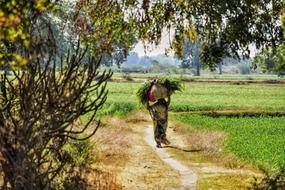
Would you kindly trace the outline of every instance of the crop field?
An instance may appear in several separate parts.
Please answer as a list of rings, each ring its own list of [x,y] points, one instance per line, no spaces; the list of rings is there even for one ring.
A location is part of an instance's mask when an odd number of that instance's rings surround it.
[[[279,77],[276,75],[269,75],[265,74],[261,75],[260,74],[256,75],[252,74],[248,75],[242,75],[234,74],[236,75],[228,74],[219,75],[217,74],[204,74],[201,76],[195,76],[187,74],[171,74],[172,77],[184,79],[189,80],[197,80],[195,79],[204,80],[277,80],[284,81],[285,79],[284,77]],[[137,79],[154,78],[158,78],[164,76],[165,76],[165,74],[161,74],[149,73],[145,74],[141,73],[136,73],[138,74],[128,74],[127,76],[131,77],[133,79]],[[126,74],[116,73],[113,76],[113,78],[118,78],[126,76],[124,75]]]
[[[227,135],[227,141],[224,148],[226,152],[233,153],[240,158],[268,170],[277,170],[285,165],[285,117],[251,117],[233,118],[221,117],[215,118],[207,116],[192,115],[186,114],[181,114],[171,117],[175,120],[188,125],[196,130],[202,129],[211,130],[217,130],[225,132]]]
[[[253,84],[240,85],[215,83],[214,84],[206,83],[185,83],[183,92],[179,92],[173,95],[170,110],[172,112],[176,112],[176,114],[171,114],[171,120],[183,123],[196,130],[216,130],[225,132],[227,136],[227,140],[224,146],[224,151],[235,155],[241,159],[272,171],[278,170],[285,165],[285,116],[273,117],[266,116],[264,113],[272,112],[284,114],[285,108],[285,85]],[[141,83],[120,83],[110,82],[108,85],[109,93],[107,101],[103,108],[98,115],[112,115],[123,116],[132,111],[139,110],[147,110],[137,103],[136,90],[140,87]],[[234,113],[237,112],[244,112],[257,114],[250,117],[224,117],[227,113]],[[212,117],[211,113],[216,111],[225,114],[224,116]],[[210,115],[201,115],[205,112],[210,113]]]
[[[285,111],[285,85],[252,84],[245,85],[225,84],[194,83],[185,83],[183,92],[179,92],[173,95],[170,110],[176,112],[201,111],[221,111],[225,110],[261,112],[262,111]],[[136,97],[136,90],[140,87],[141,83],[117,83],[112,82],[108,83],[109,95],[106,104],[100,112],[101,115],[124,115],[130,111],[139,109],[141,108]]]

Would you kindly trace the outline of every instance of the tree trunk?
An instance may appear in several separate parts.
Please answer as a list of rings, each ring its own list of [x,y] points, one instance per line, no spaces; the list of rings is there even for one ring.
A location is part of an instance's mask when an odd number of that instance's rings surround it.
[[[196,76],[200,76],[200,70],[201,66],[200,61],[200,54],[199,50],[200,46],[199,42],[195,42],[193,54],[193,61],[196,68]]]
[[[221,61],[218,65],[219,73],[219,75],[222,75],[222,63]]]

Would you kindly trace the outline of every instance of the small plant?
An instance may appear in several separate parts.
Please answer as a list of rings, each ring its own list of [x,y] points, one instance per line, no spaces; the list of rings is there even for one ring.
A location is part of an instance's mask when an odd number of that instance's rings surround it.
[[[71,166],[77,167],[81,170],[86,168],[90,166],[90,164],[94,163],[98,158],[99,160],[99,155],[96,151],[95,153],[96,149],[95,142],[94,142],[89,139],[88,139],[84,141],[79,141],[73,140],[69,141],[64,147],[64,150],[63,150],[65,154],[69,159],[68,160],[68,164],[73,165]]]

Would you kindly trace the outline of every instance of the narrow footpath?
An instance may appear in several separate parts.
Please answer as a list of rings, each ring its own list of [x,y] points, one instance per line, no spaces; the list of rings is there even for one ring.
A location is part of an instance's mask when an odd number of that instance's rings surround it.
[[[181,177],[181,188],[179,189],[188,190],[188,189],[195,190],[196,188],[197,180],[198,178],[196,173],[192,170],[177,160],[173,158],[167,153],[165,149],[161,148],[156,148],[156,145],[153,136],[153,128],[150,126],[148,126],[145,130],[146,135],[144,139],[147,143],[148,145],[152,147],[158,156],[167,164],[175,170],[177,170],[179,173]]]

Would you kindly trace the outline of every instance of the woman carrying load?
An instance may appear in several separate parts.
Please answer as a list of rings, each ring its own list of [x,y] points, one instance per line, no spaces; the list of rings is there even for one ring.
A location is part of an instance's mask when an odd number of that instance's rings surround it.
[[[171,143],[166,139],[166,134],[168,122],[168,109],[170,102],[170,97],[173,92],[177,90],[181,90],[181,85],[180,81],[167,79],[158,79],[160,80],[153,79],[150,84],[146,83],[137,93],[143,104],[146,104],[146,106],[149,111],[151,117],[153,121],[154,129],[154,138],[156,142],[158,148],[161,148],[161,144],[167,145]]]
[[[170,103],[170,96],[167,92],[167,98],[161,98],[157,100],[155,100],[154,93],[154,86],[156,82],[156,80],[151,81],[151,86],[149,90],[148,97],[149,95],[149,100],[147,108],[148,108],[150,114],[153,121],[154,131],[154,138],[157,144],[157,148],[161,148],[161,144],[166,144],[166,145],[170,144],[166,137],[166,132],[168,124],[168,107]]]

